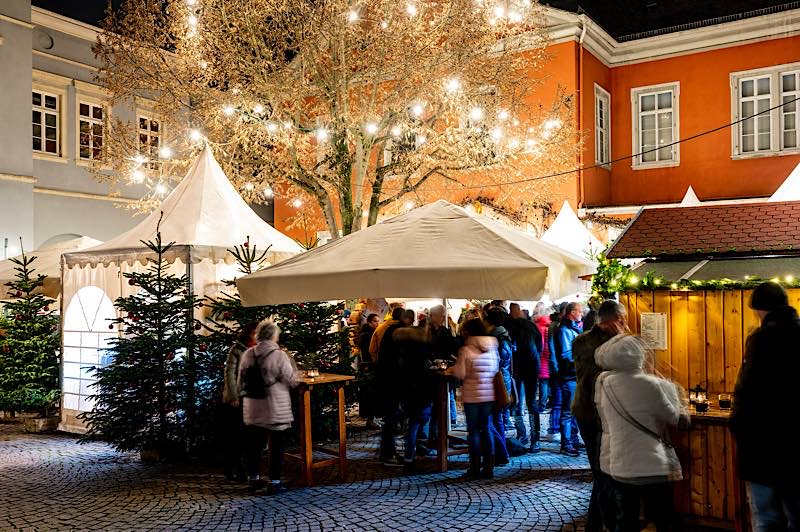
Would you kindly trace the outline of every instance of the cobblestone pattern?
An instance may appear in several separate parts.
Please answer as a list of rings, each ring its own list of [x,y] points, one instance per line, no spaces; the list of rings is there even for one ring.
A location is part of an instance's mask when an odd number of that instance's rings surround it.
[[[558,445],[545,443],[543,453],[513,458],[511,464],[497,469],[495,480],[466,482],[460,479],[466,467],[466,456],[453,457],[449,473],[433,473],[434,459],[424,459],[417,475],[405,476],[398,470],[388,470],[374,461],[377,440],[375,433],[357,432],[349,443],[350,466],[347,482],[338,482],[331,468],[317,470],[318,487],[296,488],[275,497],[250,495],[241,485],[229,483],[213,468],[194,465],[143,465],[135,454],[119,454],[103,444],[78,445],[70,435],[32,435],[24,433],[19,424],[0,424],[0,530],[266,530],[289,531],[353,530],[580,530],[590,490],[590,478],[585,458],[571,458],[558,454]],[[297,471],[288,466],[286,478],[297,478]]]

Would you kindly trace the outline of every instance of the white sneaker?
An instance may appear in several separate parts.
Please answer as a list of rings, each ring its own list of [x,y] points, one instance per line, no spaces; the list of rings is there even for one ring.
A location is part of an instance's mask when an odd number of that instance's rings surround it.
[[[560,433],[556,433],[554,434],[546,434],[541,438],[543,442],[544,441],[559,443],[560,443],[561,439],[561,437]]]

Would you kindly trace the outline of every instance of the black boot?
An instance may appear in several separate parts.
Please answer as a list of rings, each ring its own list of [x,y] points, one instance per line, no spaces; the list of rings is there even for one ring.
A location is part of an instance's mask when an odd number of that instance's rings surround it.
[[[480,457],[476,457],[470,456],[470,463],[469,468],[463,476],[464,479],[469,480],[475,480],[480,478],[480,473],[481,461]]]
[[[493,479],[494,455],[488,455],[484,460],[483,469],[481,473],[481,477],[485,479]]]

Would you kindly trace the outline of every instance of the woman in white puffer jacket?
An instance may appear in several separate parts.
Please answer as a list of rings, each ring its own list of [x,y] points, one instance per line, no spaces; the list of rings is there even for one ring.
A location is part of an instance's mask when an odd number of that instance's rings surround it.
[[[682,474],[680,463],[673,447],[667,442],[666,435],[669,427],[675,427],[688,419],[688,414],[682,404],[678,387],[672,382],[645,371],[646,345],[638,336],[616,336],[598,348],[595,354],[595,362],[605,371],[598,376],[596,383],[595,400],[602,424],[600,470],[614,478],[618,504],[617,515],[623,521],[617,527],[625,532],[641,530],[639,519],[640,500],[644,501],[646,514],[659,531],[672,529],[672,518],[674,514],[671,482],[681,480]]]

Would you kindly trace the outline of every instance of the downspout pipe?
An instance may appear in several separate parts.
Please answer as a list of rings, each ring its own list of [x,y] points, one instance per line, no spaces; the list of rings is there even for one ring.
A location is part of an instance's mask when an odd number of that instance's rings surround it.
[[[577,95],[576,101],[577,113],[577,141],[581,140],[583,129],[583,74],[584,66],[583,57],[584,49],[583,45],[587,30],[587,18],[585,14],[579,14],[578,19],[581,29],[578,45],[577,56],[577,87],[576,91]],[[585,181],[584,174],[585,146],[579,151],[578,192],[578,196],[577,209],[583,208],[585,201]]]

